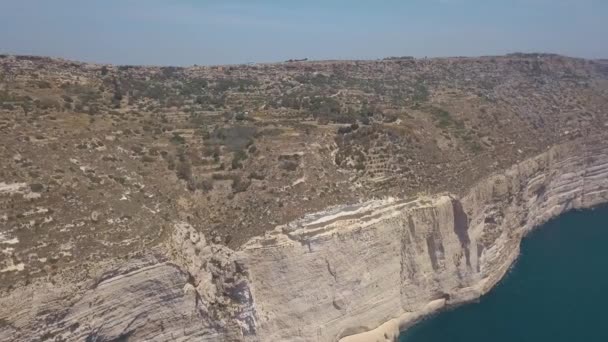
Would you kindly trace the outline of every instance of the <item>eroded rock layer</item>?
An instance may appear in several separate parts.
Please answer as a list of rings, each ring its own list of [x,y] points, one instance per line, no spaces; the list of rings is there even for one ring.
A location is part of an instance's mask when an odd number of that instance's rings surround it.
[[[560,144],[535,157],[521,162],[478,183],[462,198],[449,194],[403,199],[392,198],[339,207],[307,216],[251,240],[236,251],[206,241],[204,236],[187,224],[176,224],[167,246],[137,259],[111,265],[93,281],[70,284],[54,284],[37,281],[0,299],[0,340],[105,341],[186,341],[364,341],[395,340],[400,329],[404,329],[421,317],[442,308],[474,299],[485,293],[501,279],[518,255],[520,240],[532,229],[566,210],[591,207],[608,201],[608,148],[602,135]]]

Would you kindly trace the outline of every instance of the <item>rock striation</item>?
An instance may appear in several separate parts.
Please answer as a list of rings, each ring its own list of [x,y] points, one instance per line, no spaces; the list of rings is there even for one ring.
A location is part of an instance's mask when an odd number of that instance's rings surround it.
[[[204,236],[185,223],[175,224],[171,238],[163,249],[123,263],[110,265],[95,280],[63,284],[38,281],[0,297],[0,340],[5,341],[187,341],[395,341],[399,333],[424,316],[446,307],[474,300],[488,291],[502,278],[518,255],[521,239],[535,227],[568,210],[594,207],[608,201],[608,147],[604,136],[590,136],[555,146],[533,158],[525,160],[476,184],[462,197],[447,193],[406,199],[390,198],[334,208],[307,216],[252,239],[236,251],[207,241]]]

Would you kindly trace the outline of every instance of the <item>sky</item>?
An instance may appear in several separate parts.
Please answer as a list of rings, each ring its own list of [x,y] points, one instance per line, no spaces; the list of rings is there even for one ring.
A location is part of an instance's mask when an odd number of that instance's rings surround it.
[[[608,58],[608,0],[308,0],[226,0],[222,1],[168,0],[0,0],[0,53],[43,55],[97,63],[161,65],[203,65],[272,62],[303,58],[316,59],[374,59],[392,56],[430,57],[496,55],[514,52],[548,52],[587,58]]]

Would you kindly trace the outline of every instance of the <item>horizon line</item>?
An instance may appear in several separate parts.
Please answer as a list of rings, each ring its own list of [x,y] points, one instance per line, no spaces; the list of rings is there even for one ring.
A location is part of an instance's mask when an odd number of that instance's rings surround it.
[[[269,65],[295,63],[310,63],[337,62],[366,62],[404,60],[429,60],[452,59],[477,59],[488,58],[511,57],[534,57],[557,57],[593,61],[603,61],[608,60],[608,57],[592,58],[581,57],[549,52],[528,52],[516,51],[502,54],[474,55],[429,56],[420,57],[414,56],[388,56],[371,59],[338,59],[313,59],[305,57],[280,61],[270,61],[216,64],[198,64],[196,63],[188,65],[162,64],[130,64],[110,63],[90,61],[72,58],[47,55],[20,53],[0,52],[0,59],[8,57],[26,57],[38,59],[48,59],[58,61],[105,66],[128,67],[165,68],[167,67],[182,68],[205,67],[255,66],[256,65]]]

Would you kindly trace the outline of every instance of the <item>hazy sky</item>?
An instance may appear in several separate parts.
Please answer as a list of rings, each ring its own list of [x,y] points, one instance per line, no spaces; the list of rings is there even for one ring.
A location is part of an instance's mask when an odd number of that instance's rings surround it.
[[[487,55],[520,51],[550,52],[590,58],[608,57],[608,0],[368,0],[280,0],[217,1],[157,0],[0,0],[0,53],[48,55],[86,61],[122,64],[198,65],[281,61],[292,58],[331,59],[373,59],[388,56],[428,56]]]

